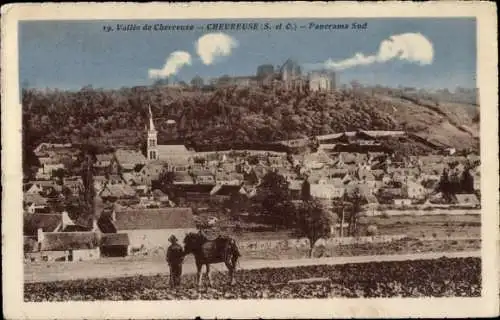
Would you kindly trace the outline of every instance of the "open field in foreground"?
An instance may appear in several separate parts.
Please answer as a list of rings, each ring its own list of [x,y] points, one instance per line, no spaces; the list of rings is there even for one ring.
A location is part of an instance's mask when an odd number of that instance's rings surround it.
[[[308,255],[308,249],[270,249],[262,251],[242,251],[241,268],[251,267],[260,263],[264,266],[277,261],[282,265],[289,265],[293,260],[308,261],[320,261],[331,260],[335,262],[352,261],[357,258],[363,261],[381,261],[384,255],[396,255],[400,256],[413,254],[438,256],[445,252],[458,254],[468,251],[479,251],[481,245],[480,240],[447,240],[423,241],[415,239],[409,239],[386,243],[364,244],[338,246],[324,250],[319,248],[314,251],[313,256],[321,259],[305,259]],[[163,255],[161,256],[131,256],[124,258],[104,258],[92,261],[70,262],[48,262],[28,263],[24,265],[24,282],[41,282],[61,280],[127,276],[139,274],[146,275],[169,272]],[[194,263],[192,255],[188,255],[184,263],[184,272],[194,272]]]
[[[182,286],[176,289],[168,287],[168,275],[138,276],[110,279],[95,279],[26,284],[24,294],[26,301],[107,300],[149,300],[200,299],[248,299],[271,298],[312,298],[357,297],[475,297],[481,295],[481,258],[470,257],[468,258],[443,258],[432,260],[392,261],[337,265],[315,265],[284,268],[267,268],[248,270],[240,270],[237,274],[237,284],[233,286],[226,285],[228,276],[224,273],[213,273],[213,287],[198,293],[194,275],[184,275]],[[290,280],[319,277],[326,279],[316,283],[289,284]]]

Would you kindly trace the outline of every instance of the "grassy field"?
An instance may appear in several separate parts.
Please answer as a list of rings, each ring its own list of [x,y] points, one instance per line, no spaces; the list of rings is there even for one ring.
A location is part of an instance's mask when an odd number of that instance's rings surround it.
[[[412,238],[435,237],[439,238],[448,237],[460,237],[481,238],[481,215],[439,215],[417,216],[406,215],[404,216],[392,216],[362,217],[360,220],[361,227],[373,224],[377,226],[379,234],[387,235],[398,234],[404,234]]]
[[[352,245],[342,245],[331,248],[318,247],[313,250],[313,257],[357,256],[362,256],[396,254],[403,254],[429,252],[451,252],[479,250],[481,247],[481,240],[446,240],[424,241],[409,238],[407,239],[385,243],[362,244]],[[244,259],[292,259],[308,257],[308,250],[304,249],[289,248],[284,250],[276,248],[263,251],[244,251],[243,254]]]
[[[370,225],[376,225],[380,235],[398,235],[403,234],[413,238],[428,238],[433,237],[437,238],[454,237],[481,238],[481,215],[435,215],[419,216],[403,215],[401,216],[390,216],[362,217],[359,222],[360,226],[360,235],[366,235],[366,227]],[[280,240],[293,238],[293,233],[286,230],[280,230],[276,231],[252,232],[245,232],[237,233],[230,231],[227,232],[240,241],[265,240]]]

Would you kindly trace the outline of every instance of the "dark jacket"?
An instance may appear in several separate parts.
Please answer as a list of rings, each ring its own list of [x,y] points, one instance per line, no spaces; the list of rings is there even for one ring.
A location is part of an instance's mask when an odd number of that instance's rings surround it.
[[[179,244],[175,243],[168,247],[166,257],[167,263],[172,264],[181,264],[183,261],[184,257],[184,253],[183,249]]]

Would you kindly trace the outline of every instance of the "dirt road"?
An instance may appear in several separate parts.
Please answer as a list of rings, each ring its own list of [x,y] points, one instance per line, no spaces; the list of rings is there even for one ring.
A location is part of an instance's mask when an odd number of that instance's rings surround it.
[[[168,269],[166,264],[161,260],[137,260],[121,258],[114,259],[110,258],[93,261],[75,262],[32,263],[24,265],[24,279],[26,283],[41,282],[48,282],[62,280],[70,280],[94,278],[109,278],[139,275],[145,275],[168,274]],[[451,258],[470,257],[481,257],[480,251],[470,251],[466,252],[446,252],[393,255],[342,257],[307,259],[279,260],[241,260],[239,269],[253,269],[270,268],[289,267],[313,265],[330,265],[354,263],[361,263],[391,261],[419,260],[434,259],[445,257]],[[192,257],[188,257],[185,262],[183,268],[183,273],[192,273],[196,272]],[[215,272],[225,271],[225,266],[222,264],[216,264],[212,267]]]

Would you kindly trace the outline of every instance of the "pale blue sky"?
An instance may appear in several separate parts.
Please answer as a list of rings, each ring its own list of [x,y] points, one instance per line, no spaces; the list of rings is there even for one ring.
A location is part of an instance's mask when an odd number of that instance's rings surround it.
[[[290,57],[305,65],[319,63],[332,59],[336,61],[350,58],[359,51],[367,56],[377,54],[380,43],[391,36],[406,33],[420,33],[432,43],[434,50],[434,58],[431,64],[425,65],[394,59],[387,62],[355,67],[339,72],[340,82],[346,83],[353,79],[370,84],[414,86],[425,88],[435,88],[476,87],[476,22],[473,18],[399,19],[376,18],[372,19],[284,20],[247,20],[215,21],[205,20],[125,21],[39,21],[21,22],[19,35],[20,65],[20,83],[28,83],[30,87],[69,89],[78,89],[89,84],[96,88],[115,88],[150,84],[154,81],[148,77],[148,69],[162,67],[170,53],[180,50],[190,52],[193,64],[182,67],[176,76],[188,82],[195,74],[206,78],[224,75],[254,75],[259,64],[279,65]],[[229,56],[219,57],[212,65],[204,65],[196,53],[195,44],[198,38],[210,32],[204,30],[153,32],[142,31],[120,32],[102,32],[103,25],[122,23],[153,24],[188,24],[203,25],[216,22],[254,22],[265,23],[294,22],[298,24],[306,24],[310,22],[332,24],[359,22],[368,22],[367,30],[350,30],[319,31],[304,29],[297,31],[224,31],[239,43]]]

